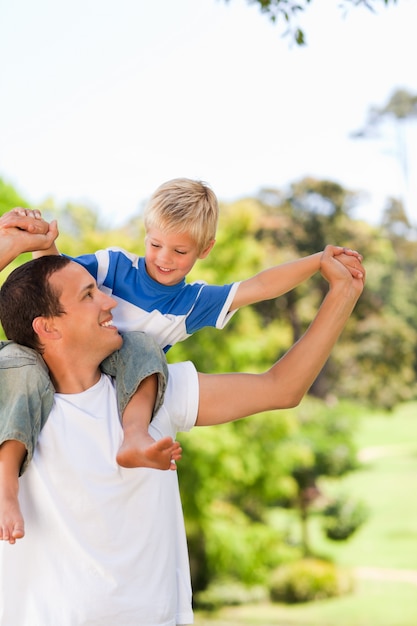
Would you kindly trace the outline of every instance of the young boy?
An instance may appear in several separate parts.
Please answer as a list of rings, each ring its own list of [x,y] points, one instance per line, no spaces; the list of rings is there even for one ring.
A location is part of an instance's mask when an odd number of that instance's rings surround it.
[[[85,267],[96,280],[99,288],[105,293],[112,296],[118,303],[113,315],[115,324],[121,332],[140,330],[152,336],[166,352],[176,343],[184,340],[200,329],[207,326],[223,329],[238,308],[261,301],[277,297],[294,288],[320,270],[322,251],[292,262],[267,269],[248,279],[222,286],[208,285],[202,282],[187,283],[186,278],[197,260],[206,258],[214,246],[219,213],[218,200],[210,187],[203,182],[184,178],[177,178],[164,183],[153,194],[145,210],[144,219],[146,236],[145,258],[115,247],[78,257],[73,259]],[[330,246],[333,255],[348,267],[353,277],[362,277],[361,257],[357,252],[340,247]],[[148,432],[149,422],[142,420],[140,445],[139,424],[137,419],[137,438],[134,444],[145,450],[154,443]],[[118,459],[119,465],[134,466],[135,452],[128,441],[119,450]],[[39,255],[59,253],[54,243],[48,251],[41,251]]]
[[[53,403],[54,389],[44,362],[33,349],[24,348],[11,342],[0,342],[0,538],[13,544],[24,535],[24,524],[18,501],[18,478],[26,469],[32,457],[39,433],[46,421]],[[137,414],[145,421],[149,421],[153,413],[162,403],[167,377],[166,361],[160,349],[151,338],[141,333],[133,333],[126,336],[122,348],[103,362],[102,369],[108,374],[116,377],[120,413],[123,417],[124,437],[130,448],[135,448]],[[48,224],[39,217],[35,218],[14,212],[9,212],[0,217],[0,271],[21,253],[49,247],[58,234],[55,222]],[[146,449],[146,455],[138,451],[139,465],[161,469],[176,469],[175,461],[181,458],[181,447],[167,436]]]

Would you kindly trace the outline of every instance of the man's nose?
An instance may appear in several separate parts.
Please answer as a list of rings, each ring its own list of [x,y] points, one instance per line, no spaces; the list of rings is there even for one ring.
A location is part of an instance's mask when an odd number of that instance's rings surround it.
[[[102,296],[102,305],[103,309],[112,309],[116,307],[117,306],[117,302],[110,296],[101,292]]]

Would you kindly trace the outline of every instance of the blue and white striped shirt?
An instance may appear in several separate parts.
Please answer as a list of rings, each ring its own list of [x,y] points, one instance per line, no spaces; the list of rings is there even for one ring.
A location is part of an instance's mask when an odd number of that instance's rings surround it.
[[[146,271],[145,259],[120,248],[113,247],[95,252],[72,259],[84,266],[96,280],[99,288],[117,301],[117,307],[112,311],[114,322],[121,332],[137,330],[150,334],[166,352],[172,345],[184,340],[200,329],[208,326],[222,329],[234,314],[229,310],[239,284],[238,282],[222,286],[209,285],[201,281],[190,283],[182,282],[173,286],[162,285],[151,278]]]

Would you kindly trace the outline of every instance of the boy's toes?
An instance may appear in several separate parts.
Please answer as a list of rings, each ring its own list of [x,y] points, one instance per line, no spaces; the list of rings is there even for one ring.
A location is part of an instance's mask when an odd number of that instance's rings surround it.
[[[16,523],[14,528],[13,531],[12,535],[13,539],[19,539],[23,537],[24,535],[24,527],[20,523]]]

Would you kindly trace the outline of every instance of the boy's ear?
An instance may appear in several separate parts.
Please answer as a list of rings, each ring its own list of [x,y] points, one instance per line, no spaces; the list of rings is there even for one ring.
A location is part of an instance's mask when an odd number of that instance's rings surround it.
[[[212,240],[211,240],[207,247],[200,253],[198,257],[199,259],[203,259],[206,258],[212,249],[215,243],[215,239],[214,239]]]
[[[32,325],[33,329],[38,336],[41,342],[44,343],[45,340],[59,339],[61,335],[54,323],[54,318],[51,318],[39,316],[33,320]]]

